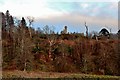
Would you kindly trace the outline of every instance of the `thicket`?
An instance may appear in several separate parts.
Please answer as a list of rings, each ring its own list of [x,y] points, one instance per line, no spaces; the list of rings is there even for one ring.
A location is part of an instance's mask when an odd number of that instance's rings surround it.
[[[3,15],[7,21],[3,21],[2,28],[2,55],[3,61],[2,66],[3,70],[22,70],[26,71],[35,70],[45,71],[64,72],[76,72],[94,74],[116,75],[120,75],[120,49],[120,41],[118,40],[101,40],[95,41],[97,40],[87,38],[84,36],[80,34],[56,34],[51,30],[49,26],[45,26],[43,30],[36,30],[30,26],[26,26],[26,22],[25,22],[24,18],[15,26],[12,16],[5,14],[7,15]]]

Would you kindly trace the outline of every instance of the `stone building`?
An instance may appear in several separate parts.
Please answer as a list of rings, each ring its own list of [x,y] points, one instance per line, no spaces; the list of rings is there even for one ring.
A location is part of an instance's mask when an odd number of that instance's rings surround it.
[[[110,38],[110,34],[108,30],[104,28],[99,32],[99,38],[104,39],[109,39]]]
[[[65,26],[63,31],[61,31],[61,34],[67,34],[67,26]]]

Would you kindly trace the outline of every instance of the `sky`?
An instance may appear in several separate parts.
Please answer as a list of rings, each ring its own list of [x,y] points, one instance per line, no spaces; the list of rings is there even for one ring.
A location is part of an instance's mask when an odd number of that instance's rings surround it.
[[[93,31],[95,31],[99,32],[102,28],[106,28],[109,30],[111,29],[112,32],[115,33],[118,31],[118,0],[108,0],[110,1],[104,0],[83,0],[85,1],[79,0],[0,0],[0,12],[6,12],[6,10],[9,10],[11,15],[18,18],[31,16],[35,19],[33,24],[32,26],[37,29],[38,27],[42,28],[46,25],[51,26],[49,27],[54,27],[55,31],[60,33],[61,30],[63,30],[64,26],[68,26],[68,32],[74,32],[85,33],[85,22],[86,22],[89,29],[89,33]]]

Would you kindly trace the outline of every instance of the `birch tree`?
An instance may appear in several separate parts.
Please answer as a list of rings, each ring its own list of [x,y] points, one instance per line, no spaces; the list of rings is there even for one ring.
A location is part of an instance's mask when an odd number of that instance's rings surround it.
[[[50,28],[47,24],[44,28],[43,26],[43,31],[46,36],[49,43],[49,47],[48,56],[50,60],[52,56],[52,46],[56,43],[56,39],[55,34],[53,29],[55,28],[53,27]]]
[[[30,37],[32,37],[32,32],[31,28],[34,21],[34,17],[29,16],[27,17],[29,26],[30,27],[29,30]]]
[[[20,64],[21,69],[25,71],[30,67],[32,67],[33,54],[32,56],[31,52],[33,45],[33,44],[31,40],[30,35],[28,35],[29,31],[26,25],[26,22],[24,18],[22,18],[20,27],[18,29],[19,34],[18,35],[18,49],[19,47],[17,57],[18,63],[19,66]]]

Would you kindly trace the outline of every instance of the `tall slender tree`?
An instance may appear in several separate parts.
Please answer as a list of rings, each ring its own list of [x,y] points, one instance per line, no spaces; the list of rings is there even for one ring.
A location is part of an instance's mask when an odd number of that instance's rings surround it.
[[[85,24],[86,32],[86,36],[88,39],[88,26],[86,25],[86,21]]]
[[[31,16],[27,17],[29,24],[29,28],[30,26],[29,31],[30,37],[32,37],[32,29],[31,28],[34,21],[34,17],[29,17]]]
[[[52,46],[56,43],[56,39],[55,35],[54,30],[47,25],[43,28],[43,31],[46,36],[49,43],[49,50],[48,54],[49,60],[51,60],[52,54]]]

